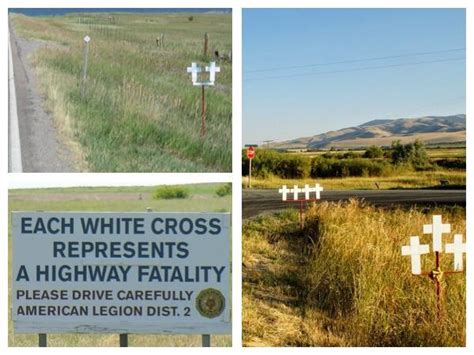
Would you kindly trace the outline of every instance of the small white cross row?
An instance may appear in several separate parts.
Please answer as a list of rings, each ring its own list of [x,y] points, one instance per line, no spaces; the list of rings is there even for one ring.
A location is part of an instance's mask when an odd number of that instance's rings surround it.
[[[220,67],[218,67],[216,66],[216,62],[210,62],[210,65],[205,67],[205,71],[210,73],[209,76],[210,85],[214,85],[216,75],[215,74],[216,72],[220,72]]]
[[[323,189],[319,184],[316,184],[314,188],[309,187],[309,186],[307,183],[304,188],[304,189],[300,190],[305,193],[305,199],[309,201],[311,192],[315,192],[316,193],[315,196],[316,199],[320,199],[320,192],[324,190]]]
[[[442,252],[442,234],[451,232],[451,224],[442,224],[442,215],[433,215],[433,220],[432,224],[424,225],[423,228],[423,234],[433,234],[433,252]]]
[[[412,274],[417,275],[421,274],[421,254],[429,254],[429,245],[425,244],[420,245],[419,236],[410,236],[410,245],[406,246],[402,246],[401,250],[402,256],[411,256],[411,260]]]
[[[191,66],[187,68],[187,72],[192,74],[192,80],[193,84],[197,83],[198,77],[198,73],[199,73],[203,70],[199,67],[198,67],[196,63],[194,61]]]
[[[445,246],[445,252],[448,253],[452,253],[454,256],[454,270],[457,271],[462,271],[463,269],[463,256],[466,252],[466,245],[463,241],[463,235],[459,234],[455,234],[454,237],[454,243],[447,243]]]
[[[281,189],[279,189],[279,193],[283,194],[282,195],[282,201],[286,201],[287,199],[287,195],[290,191],[287,187],[286,185],[283,185]]]
[[[303,191],[302,190],[300,187],[299,189],[297,185],[294,185],[293,189],[290,189],[290,192],[293,192],[293,198],[294,200],[298,200],[299,198],[299,193]]]

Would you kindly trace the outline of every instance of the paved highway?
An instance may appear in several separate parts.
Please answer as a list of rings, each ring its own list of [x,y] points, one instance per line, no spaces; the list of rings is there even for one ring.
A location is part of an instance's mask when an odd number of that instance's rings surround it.
[[[347,200],[351,198],[363,199],[378,206],[403,205],[456,205],[465,206],[466,202],[466,190],[330,190],[321,193],[321,201],[336,201]],[[265,212],[273,212],[291,207],[295,208],[299,208],[299,203],[281,202],[281,194],[278,193],[278,189],[253,189],[251,190],[243,190],[243,218],[249,218]]]
[[[50,115],[45,111],[43,99],[37,92],[38,88],[36,77],[30,62],[30,55],[43,44],[39,42],[30,41],[17,37],[10,27],[9,40],[9,83],[10,97],[9,106],[10,110],[9,115],[10,130],[9,135],[9,172],[66,172],[75,171],[73,156],[71,151],[60,141],[58,131]]]

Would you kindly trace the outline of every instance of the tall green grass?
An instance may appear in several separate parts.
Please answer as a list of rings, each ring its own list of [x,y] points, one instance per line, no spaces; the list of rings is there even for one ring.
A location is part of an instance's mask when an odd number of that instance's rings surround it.
[[[186,69],[193,61],[203,65],[213,58],[203,56],[203,39],[205,31],[210,34],[209,52],[228,53],[231,49],[231,14],[194,14],[194,20],[189,22],[187,13],[174,14],[113,14],[114,21],[108,20],[108,15],[76,14],[58,17],[32,18],[20,15],[12,15],[14,26],[18,34],[27,38],[47,41],[47,45],[36,51],[33,60],[39,82],[55,121],[66,140],[70,141],[85,170],[97,171],[231,171],[231,128],[232,64],[226,61],[217,61],[222,70],[217,75],[217,86],[206,89],[207,107],[207,136],[203,139],[200,135],[201,114],[200,101],[201,89],[193,86]],[[83,65],[83,38],[86,33],[91,37],[87,78],[83,96],[80,85]],[[164,47],[157,47],[155,39],[165,33]]]

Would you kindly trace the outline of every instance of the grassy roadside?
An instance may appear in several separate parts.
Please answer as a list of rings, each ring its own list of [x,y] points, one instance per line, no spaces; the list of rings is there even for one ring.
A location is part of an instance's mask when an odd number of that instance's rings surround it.
[[[225,55],[231,50],[231,14],[194,14],[191,22],[187,13],[170,14],[74,14],[52,17],[29,17],[21,15],[9,15],[18,35],[47,44],[35,52],[32,59],[41,91],[45,97],[48,110],[52,112],[55,124],[86,170],[115,172],[168,171],[231,171],[232,65],[227,61],[217,61],[222,70],[217,76],[217,86],[207,89],[207,139],[200,138],[200,90],[192,85],[186,69],[193,61],[203,65],[212,59],[203,55],[203,36],[208,31],[210,38],[210,53],[216,50]],[[82,38],[87,34],[91,37],[87,83],[82,97],[80,84],[83,64]],[[156,40],[163,32],[165,36],[164,47],[157,47]]]
[[[303,179],[283,179],[278,177],[272,176],[265,179],[256,178],[252,178],[252,187],[257,188],[279,188],[285,184],[289,186],[319,183],[326,189],[348,190],[355,189],[377,189],[377,185],[382,189],[413,189],[433,187],[439,187],[441,179],[447,179],[450,185],[462,187],[466,185],[466,175],[465,171],[452,171],[445,170],[441,171],[417,172],[406,173],[402,176],[372,177],[356,177],[334,178],[323,178],[313,179],[309,178]],[[248,177],[242,177],[242,187],[248,187]]]
[[[133,187],[93,188],[86,188],[31,190],[26,189],[9,191],[9,221],[12,211],[33,211],[37,210],[52,211],[114,211],[143,212],[149,207],[155,211],[210,212],[231,212],[231,195],[220,197],[216,195],[216,190],[224,184],[201,184],[199,185],[187,185],[191,196],[185,199],[159,200],[152,199],[151,193],[154,188],[146,187],[139,187],[135,191]],[[48,346],[66,347],[75,346],[118,346],[119,338],[117,334],[105,335],[83,334],[50,334],[48,338]],[[158,346],[201,346],[201,335],[142,335],[130,334],[129,339],[129,345],[145,347]],[[11,319],[9,315],[9,334],[8,342],[9,346],[20,347],[26,346],[35,347],[38,343],[38,338],[36,334],[14,334]],[[225,335],[212,335],[211,340],[212,346],[231,346],[231,336]],[[92,194],[101,192],[100,199],[89,200],[81,197],[82,193]],[[125,193],[131,195],[117,201],[114,195]],[[9,296],[11,291],[11,267],[9,266]],[[11,248],[11,242],[9,242],[9,265],[12,259]],[[11,227],[9,223],[9,241],[11,241]]]
[[[401,256],[400,247],[406,244],[410,235],[420,235],[422,243],[429,243],[430,237],[422,234],[422,225],[429,222],[432,214],[442,214],[444,221],[452,224],[453,232],[465,234],[465,210],[460,208],[436,208],[427,210],[405,209],[383,210],[352,201],[348,203],[323,203],[308,212],[305,229],[301,232],[298,227],[298,214],[293,211],[286,211],[278,215],[266,216],[246,221],[243,226],[243,326],[244,346],[465,346],[466,298],[465,276],[457,275],[446,278],[445,315],[435,331],[433,327],[436,317],[433,285],[427,278],[411,276],[409,258]],[[444,256],[442,268],[449,269],[452,265],[452,256]],[[423,260],[423,269],[432,269],[432,257]]]

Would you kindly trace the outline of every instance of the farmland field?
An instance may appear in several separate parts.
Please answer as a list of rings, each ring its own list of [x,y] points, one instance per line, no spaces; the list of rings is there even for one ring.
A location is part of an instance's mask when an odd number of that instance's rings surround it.
[[[150,208],[157,212],[231,212],[231,195],[219,197],[215,192],[225,184],[203,184],[201,185],[188,185],[177,187],[186,190],[189,194],[188,198],[178,199],[153,199],[154,187],[73,188],[69,189],[56,188],[52,189],[26,189],[9,191],[9,219],[12,211],[112,211],[143,212]],[[116,334],[105,335],[89,334],[50,334],[48,338],[48,346],[68,347],[73,346],[118,346],[120,337]],[[130,334],[129,339],[129,346],[201,346],[201,335],[142,335]],[[9,346],[38,346],[38,336],[34,334],[14,334],[13,325],[9,316]],[[211,340],[211,346],[231,346],[231,335],[212,335]],[[9,267],[9,294],[11,289],[11,267]],[[9,265],[11,265],[11,242],[9,242]],[[9,225],[9,241],[11,241],[11,225]]]
[[[307,211],[304,230],[299,229],[298,213],[290,210],[274,215],[259,217],[245,221],[243,225],[243,346],[466,346],[466,277],[462,273],[443,277],[444,296],[441,317],[437,320],[434,283],[427,277],[411,275],[410,258],[401,255],[401,246],[408,244],[409,236],[419,235],[422,243],[431,244],[429,235],[422,234],[424,224],[430,223],[432,214],[442,214],[444,223],[451,223],[452,233],[444,237],[444,242],[452,242],[453,233],[466,234],[465,208],[381,209],[355,201],[344,203],[322,203]],[[422,257],[422,270],[432,270],[434,255]],[[453,257],[446,255],[441,258],[443,270],[452,269]]]
[[[12,27],[16,35],[40,45],[31,57],[40,92],[45,97],[45,104],[63,141],[72,149],[81,171],[131,172],[184,171],[190,172],[231,171],[232,102],[231,25],[231,14],[215,13],[132,14],[79,13],[50,17],[32,17],[10,14]],[[201,66],[213,61],[216,49],[220,54],[217,64],[222,69],[217,75],[216,85],[206,90],[207,109],[206,136],[201,138],[201,89],[193,85],[186,69],[195,61]],[[91,38],[87,70],[87,79],[81,84],[84,61],[83,39],[86,34]],[[209,49],[206,56],[203,50],[205,32],[209,37]]]

